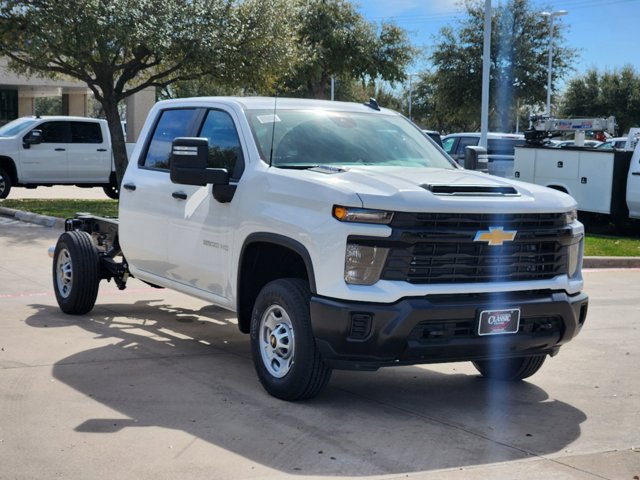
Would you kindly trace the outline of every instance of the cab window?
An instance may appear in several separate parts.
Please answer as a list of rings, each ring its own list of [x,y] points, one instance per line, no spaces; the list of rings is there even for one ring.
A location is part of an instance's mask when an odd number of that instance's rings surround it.
[[[196,109],[171,109],[162,112],[159,119],[156,124],[144,159],[141,164],[144,167],[157,169],[168,170],[173,140],[178,137],[190,136],[192,122],[196,113]]]
[[[69,143],[69,128],[68,122],[56,121],[52,121],[43,123],[36,128],[37,129],[42,131],[42,143]]]
[[[212,168],[225,168],[229,173],[231,178],[238,179],[242,172],[244,165],[242,150],[236,127],[230,115],[224,111],[218,110],[209,110],[198,137],[208,138],[209,151],[207,167]]]

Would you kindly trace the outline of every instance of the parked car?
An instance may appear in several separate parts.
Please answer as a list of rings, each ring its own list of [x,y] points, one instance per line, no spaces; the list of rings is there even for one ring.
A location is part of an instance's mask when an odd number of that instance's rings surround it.
[[[550,146],[554,148],[576,147],[574,140],[565,140],[563,141],[557,141],[551,142]],[[603,142],[595,140],[585,140],[583,147],[594,148],[598,148]]]
[[[423,129],[423,132],[436,142],[439,146],[443,146],[441,137],[440,132],[432,130],[427,130]]]
[[[614,137],[606,140],[595,148],[605,150],[620,149],[624,149],[627,141],[627,137]]]
[[[488,169],[490,174],[506,177],[511,177],[513,170],[513,161],[516,146],[524,145],[525,141],[524,135],[520,134],[496,133],[488,133],[488,143],[487,147],[488,161]],[[470,146],[478,146],[480,138],[480,132],[471,132],[469,133],[457,133],[444,136],[442,140],[443,144],[443,148],[455,161],[462,165],[464,164],[465,147]]]

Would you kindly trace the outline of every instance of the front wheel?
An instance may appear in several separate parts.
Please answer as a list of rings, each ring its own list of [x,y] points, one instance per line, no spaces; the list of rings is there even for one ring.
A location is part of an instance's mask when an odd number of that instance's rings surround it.
[[[537,355],[537,356],[485,361],[472,362],[476,369],[485,377],[490,379],[508,381],[518,381],[529,377],[536,373],[542,366],[546,359],[546,355]]]
[[[317,349],[311,327],[309,304],[310,294],[308,285],[303,279],[277,279],[267,284],[260,292],[255,303],[251,321],[251,343],[254,365],[260,381],[267,392],[275,397],[285,400],[301,400],[314,397],[326,386],[331,375],[331,369],[326,366]]]
[[[81,231],[70,231],[64,233],[60,236],[54,251],[53,266],[53,283],[56,299],[61,310],[67,314],[80,315],[87,313],[94,307],[97,296],[100,279],[100,267],[98,251],[94,245],[89,234]]]
[[[11,177],[7,173],[4,169],[0,168],[0,199],[6,199],[10,192],[12,185]]]

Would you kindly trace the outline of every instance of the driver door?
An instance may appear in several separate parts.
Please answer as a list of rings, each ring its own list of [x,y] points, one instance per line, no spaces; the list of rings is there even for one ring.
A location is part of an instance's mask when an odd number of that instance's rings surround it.
[[[67,153],[70,134],[69,122],[61,121],[46,121],[30,130],[42,130],[42,143],[27,146],[23,144],[21,152],[21,182],[26,183],[68,183],[68,162]]]

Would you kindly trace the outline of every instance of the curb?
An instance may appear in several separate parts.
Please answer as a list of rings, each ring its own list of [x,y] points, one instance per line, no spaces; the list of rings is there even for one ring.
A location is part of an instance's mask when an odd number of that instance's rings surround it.
[[[620,268],[640,268],[640,257],[584,257],[583,262],[583,269],[589,269]],[[14,218],[20,221],[36,224],[52,228],[64,229],[65,221],[64,219],[36,214],[12,209],[4,207],[0,207],[0,215]]]
[[[640,257],[584,257],[583,262],[583,269],[620,268],[640,268]]]
[[[59,218],[41,215],[33,213],[12,209],[4,207],[0,207],[0,215],[14,218],[14,219],[25,222],[32,223],[52,228],[64,228],[65,220]]]

